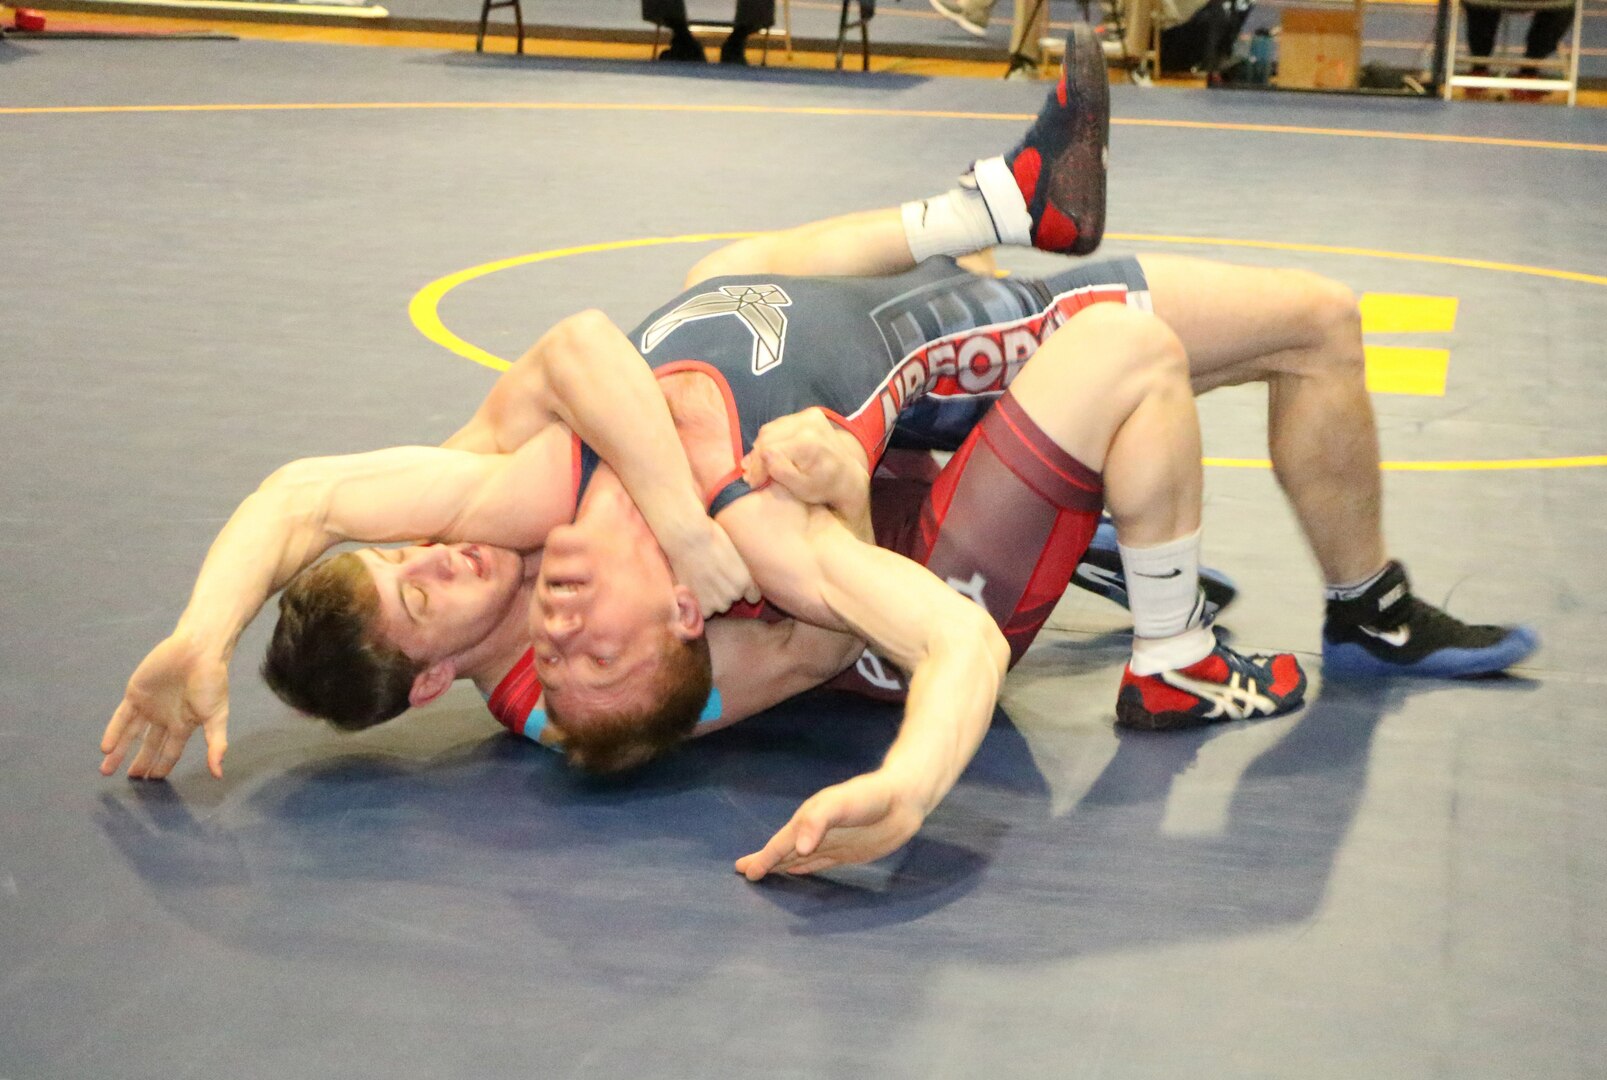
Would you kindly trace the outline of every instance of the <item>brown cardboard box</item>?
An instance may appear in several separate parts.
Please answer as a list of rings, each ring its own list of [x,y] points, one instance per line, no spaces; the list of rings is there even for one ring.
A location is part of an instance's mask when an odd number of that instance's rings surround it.
[[[1357,84],[1360,36],[1360,7],[1335,7],[1287,8],[1281,13],[1277,84],[1282,87],[1332,89],[1354,88]]]

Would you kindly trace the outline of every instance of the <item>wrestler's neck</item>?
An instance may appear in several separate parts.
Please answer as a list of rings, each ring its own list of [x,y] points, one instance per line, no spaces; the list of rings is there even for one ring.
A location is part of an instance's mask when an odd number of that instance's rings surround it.
[[[529,626],[529,609],[533,595],[535,578],[540,566],[540,551],[524,555],[524,582],[502,618],[489,636],[464,657],[459,664],[457,677],[470,679],[483,694],[490,694],[530,647]]]
[[[602,539],[613,541],[626,538],[632,542],[654,542],[650,529],[616,473],[605,462],[596,468],[576,511],[574,525]]]

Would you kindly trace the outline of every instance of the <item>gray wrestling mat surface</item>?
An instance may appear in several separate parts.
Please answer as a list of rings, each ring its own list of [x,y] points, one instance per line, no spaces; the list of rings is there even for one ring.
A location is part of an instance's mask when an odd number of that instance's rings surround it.
[[[210,780],[194,750],[169,785],[98,778],[96,742],[137,660],[170,629],[215,529],[262,477],[290,458],[441,439],[467,415],[493,376],[417,331],[407,305],[426,284],[500,259],[615,241],[773,227],[942,190],[969,160],[1008,147],[1040,99],[1031,85],[785,74],[694,77],[627,65],[495,61],[417,52],[265,44],[26,45],[0,42],[0,227],[5,619],[0,621],[0,1077],[867,1077],[1593,1077],[1607,1054],[1607,726],[1600,701],[1606,429],[1598,361],[1607,327],[1607,114],[1583,110],[1115,90],[1110,252],[1172,250],[1321,270],[1362,292],[1456,298],[1455,327],[1369,335],[1372,344],[1450,350],[1444,395],[1377,395],[1386,459],[1476,465],[1388,474],[1389,537],[1425,596],[1466,617],[1533,622],[1546,645],[1516,677],[1468,684],[1322,685],[1318,578],[1266,469],[1208,469],[1207,557],[1239,578],[1244,597],[1225,621],[1242,645],[1300,649],[1315,678],[1311,703],[1294,717],[1170,737],[1118,735],[1110,724],[1127,626],[1122,613],[1077,594],[1015,676],[982,754],[912,847],[888,863],[816,880],[749,886],[730,872],[811,792],[876,761],[896,718],[864,704],[816,696],[692,747],[628,783],[589,783],[494,725],[471,690],[357,738],[291,717],[254,678],[262,626],[239,648],[225,781]],[[468,343],[510,357],[561,315],[595,304],[626,325],[668,295],[705,243],[573,253],[466,280],[440,302],[443,324]],[[1209,455],[1263,458],[1262,399],[1247,389],[1202,402]]]

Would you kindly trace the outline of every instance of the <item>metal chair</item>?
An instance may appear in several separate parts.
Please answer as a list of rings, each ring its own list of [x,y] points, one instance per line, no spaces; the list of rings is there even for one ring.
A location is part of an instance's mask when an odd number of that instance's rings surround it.
[[[857,20],[849,20],[849,6],[855,0],[842,0],[836,46],[835,68],[839,70],[843,69],[847,35],[850,30],[856,29],[860,30],[862,65],[862,71],[869,71],[868,21],[873,17],[875,10],[875,0],[858,0],[859,16]]]
[[[482,52],[490,14],[493,9],[508,7],[513,9],[516,22],[517,38],[517,53],[523,56],[525,36],[520,0],[483,0],[478,29],[475,52]]]
[[[1450,99],[1454,87],[1477,89],[1509,89],[1547,92],[1566,91],[1568,106],[1576,105],[1582,21],[1583,0],[1478,0],[1477,6],[1497,9],[1504,13],[1573,10],[1573,25],[1558,51],[1566,50],[1566,57],[1534,59],[1510,56],[1510,51],[1498,45],[1490,57],[1473,57],[1459,37],[1458,24],[1462,5],[1461,0],[1451,0],[1441,96]],[[1511,75],[1512,70],[1522,68],[1561,71],[1556,77]],[[1457,74],[1460,61],[1488,67],[1492,74]]]

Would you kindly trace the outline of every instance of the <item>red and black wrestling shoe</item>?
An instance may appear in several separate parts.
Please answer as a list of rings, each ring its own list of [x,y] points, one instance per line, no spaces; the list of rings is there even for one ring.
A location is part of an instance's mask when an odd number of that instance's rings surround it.
[[[1143,730],[1174,730],[1227,721],[1270,717],[1290,712],[1302,704],[1308,680],[1293,654],[1241,656],[1218,641],[1211,654],[1187,667],[1146,676],[1133,675],[1130,664],[1124,672],[1117,705],[1117,726]]]
[[[1004,157],[1025,199],[1032,222],[1032,242],[1039,250],[1084,255],[1098,248],[1104,232],[1109,122],[1109,84],[1104,54],[1096,34],[1086,22],[1076,22],[1068,34],[1060,79],[1022,142]]]

